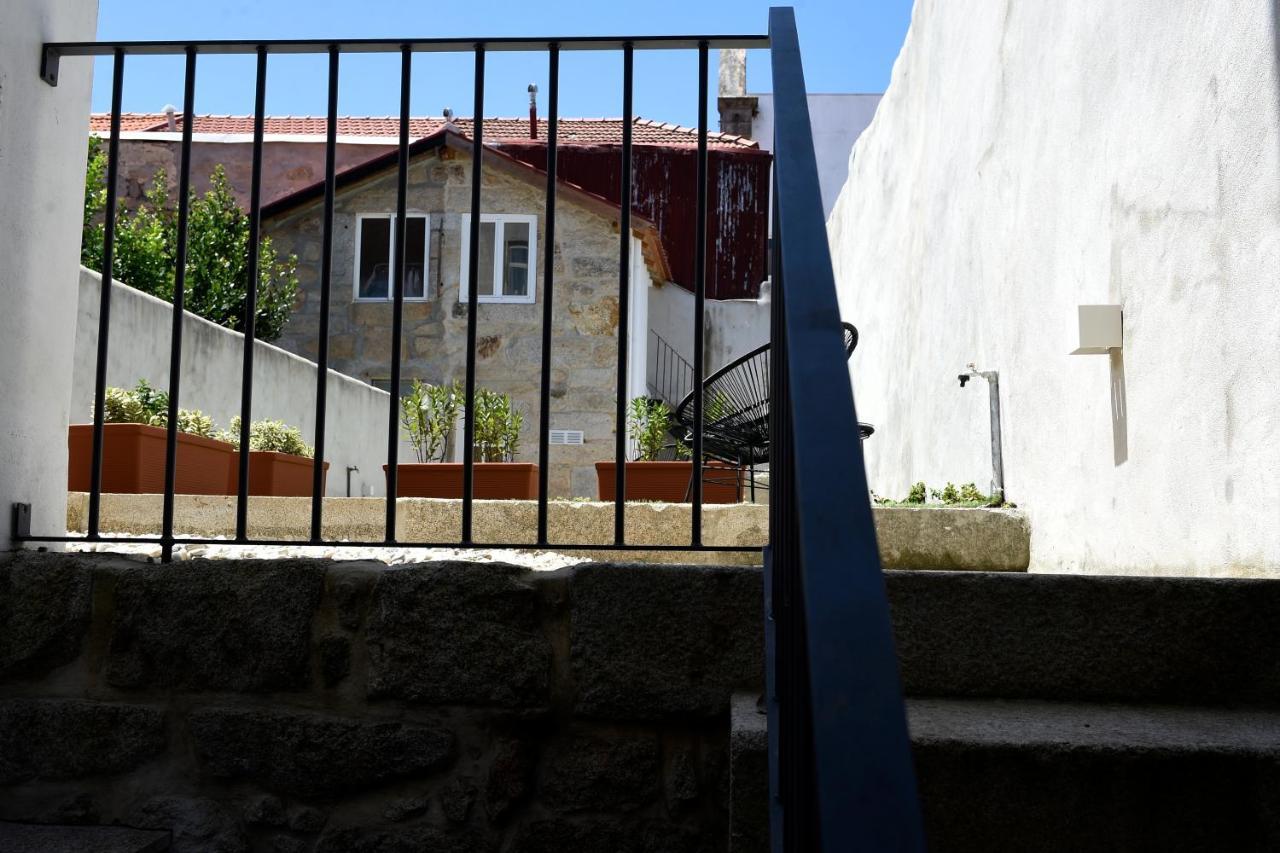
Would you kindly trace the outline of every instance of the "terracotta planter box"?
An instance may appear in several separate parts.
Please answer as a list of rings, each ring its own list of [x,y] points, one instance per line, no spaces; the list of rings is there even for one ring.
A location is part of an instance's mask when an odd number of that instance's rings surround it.
[[[673,503],[689,503],[692,468],[692,461],[626,462],[626,501],[655,501]],[[703,471],[703,503],[736,503],[741,501],[742,493],[741,469],[718,462],[706,462]],[[599,500],[612,502],[615,498],[616,468],[615,462],[596,462]]]
[[[249,496],[301,496],[308,497],[312,495],[313,460],[306,457],[278,452],[260,451],[250,451]],[[231,493],[238,494],[240,461],[238,451],[232,458]],[[322,484],[327,482],[329,463],[324,462]]]
[[[165,484],[166,429],[142,424],[104,423],[102,492],[124,494],[163,493]],[[233,469],[236,453],[232,445],[216,440],[179,432],[177,438],[175,493],[187,494],[222,495],[234,494]],[[89,491],[91,483],[93,424],[78,424],[69,426],[68,439],[69,456],[68,487],[71,491]]]
[[[473,497],[479,499],[536,499],[538,495],[538,465],[534,463],[478,463],[474,464]],[[398,465],[397,497],[462,498],[463,463],[411,463]],[[388,468],[383,465],[384,475]]]

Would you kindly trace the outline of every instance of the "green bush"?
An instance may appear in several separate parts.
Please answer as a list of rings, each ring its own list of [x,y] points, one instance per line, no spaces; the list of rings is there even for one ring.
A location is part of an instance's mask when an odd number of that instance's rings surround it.
[[[211,188],[202,196],[190,195],[187,270],[184,292],[185,309],[226,327],[242,331],[247,296],[249,216],[236,203],[221,164],[211,174]],[[175,285],[177,221],[170,200],[168,176],[159,169],[139,206],[133,212],[118,204],[112,276],[125,284],[171,302]],[[268,341],[278,339],[288,318],[297,293],[296,255],[280,260],[269,238],[261,238],[258,249],[259,272],[255,331],[258,337]],[[104,260],[105,179],[106,155],[98,138],[90,139],[85,188],[81,263],[101,273]]]
[[[105,391],[103,420],[107,423],[138,423],[145,424],[150,422],[150,418],[134,392],[119,388],[109,387]],[[92,421],[93,415],[92,409],[90,415]]]
[[[462,403],[463,393],[459,383],[455,381],[447,385],[429,385],[414,378],[409,394],[402,396],[400,402],[401,424],[419,463],[443,461],[447,452],[448,438],[454,429]]]
[[[922,481],[918,481],[911,486],[904,502],[910,504],[924,504],[927,499],[927,489],[926,484]]]
[[[250,422],[249,445],[251,451],[277,452],[313,458],[315,449],[306,444],[299,429],[279,420],[264,419]],[[231,419],[228,428],[217,436],[222,440],[231,444],[238,450],[240,446],[241,418],[237,415]]]
[[[524,417],[515,408],[509,395],[478,388],[475,397],[474,447],[480,462],[494,462],[511,461],[518,449],[519,439]]]
[[[656,461],[668,440],[668,432],[672,413],[668,405],[663,401],[645,397],[637,397],[631,400],[628,412],[628,427],[637,444],[637,452],[636,461]],[[677,446],[677,454],[683,448]]]
[[[105,388],[103,417],[105,423],[139,423],[163,428],[167,426],[169,398],[167,393],[154,388],[144,379],[140,379],[134,389]],[[217,437],[212,420],[198,409],[178,409],[178,430],[185,433],[211,438]]]

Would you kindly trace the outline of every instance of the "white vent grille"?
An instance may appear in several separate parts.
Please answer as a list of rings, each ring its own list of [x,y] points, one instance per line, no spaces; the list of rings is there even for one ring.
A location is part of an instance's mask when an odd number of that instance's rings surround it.
[[[554,445],[584,445],[584,432],[580,430],[553,429],[549,431],[549,444]]]

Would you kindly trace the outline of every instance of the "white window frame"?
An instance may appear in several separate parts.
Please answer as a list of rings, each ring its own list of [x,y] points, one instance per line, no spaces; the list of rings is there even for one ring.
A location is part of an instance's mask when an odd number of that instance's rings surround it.
[[[389,269],[388,276],[389,291],[387,297],[360,297],[359,292],[360,284],[362,223],[366,219],[390,219],[390,232],[388,264],[389,268],[394,265],[397,232],[396,223],[397,216],[395,212],[378,212],[370,211],[356,214],[356,227],[354,235],[354,263],[352,281],[353,302],[368,303],[382,303],[394,301],[396,283],[394,279],[393,271]],[[418,218],[424,219],[423,296],[404,296],[404,302],[424,302],[430,300],[430,258],[431,226],[430,215],[424,211],[408,210],[405,219]]]
[[[494,256],[493,260],[494,278],[487,293],[483,281],[477,281],[479,302],[530,304],[537,302],[537,267],[538,215],[481,213],[481,223],[495,223]],[[505,265],[502,257],[505,223],[520,223],[528,225],[530,237],[528,252],[528,294],[521,296],[503,295]],[[469,213],[461,216],[460,302],[469,302],[468,284],[469,280],[470,240],[471,217]]]

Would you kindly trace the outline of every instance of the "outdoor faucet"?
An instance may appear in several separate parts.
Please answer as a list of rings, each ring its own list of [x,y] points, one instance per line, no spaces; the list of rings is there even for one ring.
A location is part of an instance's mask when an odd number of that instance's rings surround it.
[[[979,378],[987,380],[989,385],[989,403],[990,409],[992,472],[991,495],[1003,503],[1004,496],[1000,401],[999,396],[999,374],[996,370],[980,371],[971,361],[966,367],[966,371],[959,374],[958,379],[962,389],[970,379]]]

